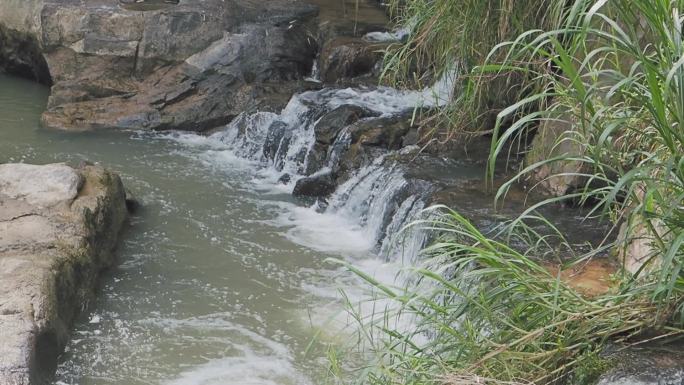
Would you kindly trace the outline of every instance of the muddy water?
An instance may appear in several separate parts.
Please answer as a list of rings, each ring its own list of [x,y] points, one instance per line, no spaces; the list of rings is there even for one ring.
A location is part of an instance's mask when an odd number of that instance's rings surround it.
[[[39,128],[39,117],[48,96],[47,89],[30,82],[2,76],[0,80],[0,162],[25,162],[36,163],[93,161],[101,163],[121,174],[126,184],[143,203],[144,208],[132,218],[130,227],[118,252],[121,264],[106,275],[98,298],[76,325],[72,340],[60,361],[56,384],[277,384],[281,385],[317,383],[322,374],[316,368],[324,367],[321,351],[304,352],[318,325],[339,309],[328,305],[329,313],[322,312],[322,306],[331,302],[336,295],[338,273],[323,261],[329,256],[341,256],[344,252],[323,253],[297,244],[287,236],[288,226],[278,219],[296,207],[287,194],[263,190],[254,181],[254,164],[203,145],[199,137],[186,138],[186,144],[160,135],[125,132],[65,133],[44,131]],[[356,258],[364,258],[365,250],[355,250]],[[343,276],[338,285],[345,285]]]
[[[350,189],[335,211],[323,213],[291,199],[291,187],[272,183],[280,177],[232,145],[230,130],[211,138],[181,133],[147,133],[114,131],[70,133],[41,130],[38,122],[47,100],[49,90],[33,83],[0,75],[0,162],[46,163],[95,161],[117,172],[144,207],[132,217],[130,226],[118,250],[120,265],[105,274],[99,295],[77,323],[66,351],[60,359],[55,384],[108,385],[305,385],[325,382],[325,345],[340,338],[339,331],[346,321],[338,292],[343,289],[352,301],[367,297],[362,284],[325,260],[333,256],[352,262],[382,281],[391,282],[399,268],[401,258],[378,258],[373,218],[361,224],[357,219],[374,210],[383,213],[381,205],[363,206],[364,201],[390,202],[383,193],[402,186],[403,178],[379,169],[370,169],[368,174],[387,184],[359,183]],[[390,114],[436,93],[431,89],[416,93],[401,93],[388,90],[358,92],[353,90],[312,93],[322,103],[354,102]],[[355,0],[315,0],[325,11],[321,19],[349,26],[355,19]],[[482,168],[459,165],[452,170],[436,170],[456,179],[482,176]],[[368,24],[387,22],[383,10],[360,10]],[[294,102],[291,113],[276,118],[295,122],[301,113]],[[469,198],[485,200],[477,190]],[[309,133],[301,131],[297,139],[305,140]],[[401,221],[390,224],[390,228],[401,228]],[[406,212],[420,207],[412,204]],[[305,131],[302,124],[291,125]]]

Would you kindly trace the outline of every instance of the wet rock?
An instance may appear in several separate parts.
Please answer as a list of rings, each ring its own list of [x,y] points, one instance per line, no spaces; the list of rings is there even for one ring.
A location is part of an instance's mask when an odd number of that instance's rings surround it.
[[[328,83],[333,83],[348,79],[366,75],[371,77],[378,75],[378,65],[382,60],[386,47],[384,44],[372,43],[359,39],[352,39],[343,37],[335,39],[327,43],[321,51],[320,60],[321,80]]]
[[[330,148],[335,145],[338,137],[343,130],[361,119],[372,116],[378,115],[362,107],[351,105],[342,105],[323,115],[318,121],[314,127],[314,133],[316,140],[308,154],[307,163],[306,175],[310,175],[320,170],[328,164],[331,153]]]
[[[278,183],[281,184],[285,185],[290,183],[291,179],[291,175],[286,173],[282,175],[281,175],[279,179],[278,178]]]
[[[352,139],[352,143],[359,143],[363,145],[382,147],[391,150],[396,150],[402,147],[404,137],[411,129],[410,115],[397,115],[399,116],[384,117],[373,119],[368,119],[362,120],[356,123],[349,128]]]
[[[682,346],[657,347],[649,346],[640,348],[633,348],[612,354],[606,354],[609,361],[615,363],[614,367],[602,375],[598,381],[598,385],[681,385],[684,381],[684,357]]]
[[[129,213],[134,213],[138,211],[142,206],[141,202],[129,189],[125,189],[125,199],[126,207]]]
[[[303,178],[298,180],[293,191],[293,195],[297,197],[310,197],[319,198],[326,197],[334,193],[337,185],[333,176],[330,172],[326,172]]]
[[[323,116],[314,127],[316,141],[325,145],[329,145],[333,143],[342,129],[359,120],[371,116],[376,116],[378,115],[362,107],[353,105],[343,105],[334,109]]]
[[[99,273],[113,263],[112,252],[126,217],[125,192],[119,177],[97,166],[87,166],[77,169],[61,164],[38,166],[19,164],[0,165],[0,342],[0,383],[16,385],[46,384],[54,371],[58,354],[65,346],[73,320],[91,299]]]
[[[306,175],[311,175],[319,171],[325,167],[328,162],[328,150],[329,146],[316,142],[309,151],[306,157],[306,168],[303,173]]]
[[[347,180],[351,174],[365,166],[370,165],[374,160],[387,154],[387,150],[379,147],[369,146],[365,146],[360,143],[356,143],[349,146],[348,150],[341,154],[336,171],[339,176],[338,183]]]
[[[54,85],[43,121],[48,127],[67,129],[117,128],[206,130],[226,123],[242,111],[271,101],[269,94],[280,90],[272,84],[304,77],[310,69],[318,47],[304,22],[315,14],[315,7],[287,0],[277,0],[259,3],[248,0],[229,0],[181,1],[177,4],[162,2],[147,2],[139,4],[120,4],[118,0],[77,0],[68,2],[53,0],[33,0],[18,8],[13,0],[0,0],[0,10],[11,9],[11,16],[0,16],[0,27],[26,35],[36,42],[46,63]],[[8,56],[0,51],[0,62]]]
[[[418,128],[411,128],[402,139],[402,145],[403,147],[416,145],[420,142],[421,138],[420,133]]]
[[[288,129],[287,124],[281,121],[277,121],[269,126],[263,148],[263,154],[266,159],[275,160],[278,149],[282,146],[286,146],[290,139],[291,133]]]
[[[375,159],[392,150],[398,150],[403,146],[404,138],[412,128],[410,121],[410,115],[386,116],[380,116],[357,106],[346,105],[337,108],[324,116],[315,127],[316,142],[309,153],[307,174],[312,174],[326,167],[331,167],[335,173],[344,178],[354,171],[369,164]],[[340,134],[344,130],[344,137]]]
[[[41,53],[41,49],[37,40],[30,34],[9,29],[0,25],[0,73],[10,73],[15,75],[33,80],[46,85],[51,85],[51,79],[46,62]]]

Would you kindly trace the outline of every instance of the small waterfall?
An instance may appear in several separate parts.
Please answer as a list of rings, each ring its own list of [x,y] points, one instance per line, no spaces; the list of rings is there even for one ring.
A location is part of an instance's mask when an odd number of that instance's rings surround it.
[[[357,218],[359,225],[365,228],[367,235],[372,243],[376,245],[384,239],[386,227],[392,221],[392,217],[407,194],[408,183],[401,172],[393,165],[387,166],[383,163],[383,159],[379,159],[370,166],[363,169],[356,175],[340,187],[331,199],[331,203],[328,209],[330,212],[350,218]]]
[[[428,240],[428,234],[419,228],[413,227],[405,227],[415,221],[421,219],[422,211],[425,207],[425,202],[417,195],[412,195],[408,199],[404,200],[394,215],[391,222],[386,229],[386,235],[383,240],[380,249],[380,256],[388,259],[394,256],[401,256],[410,261],[415,260],[419,252],[426,244]]]
[[[311,162],[316,144],[316,126],[326,114],[341,106],[357,106],[377,117],[389,117],[407,112],[419,107],[431,107],[443,105],[452,97],[455,73],[449,73],[432,87],[419,91],[398,90],[386,87],[368,88],[323,89],[294,95],[280,114],[261,112],[240,115],[222,131],[211,136],[230,148],[239,156],[260,162],[278,176],[272,183],[285,180],[291,188],[302,177],[319,175],[336,170],[341,158],[352,144],[352,134],[348,127],[342,128],[325,152],[323,162]],[[414,150],[406,149],[379,157],[364,167],[355,171],[338,188],[325,204],[318,204],[318,211],[325,215],[340,217],[362,235],[369,250],[389,260],[401,255],[416,255],[425,244],[425,236],[413,231],[399,231],[408,223],[418,218],[421,211],[425,206],[427,191],[424,187],[417,187],[406,178],[403,168],[391,155]]]

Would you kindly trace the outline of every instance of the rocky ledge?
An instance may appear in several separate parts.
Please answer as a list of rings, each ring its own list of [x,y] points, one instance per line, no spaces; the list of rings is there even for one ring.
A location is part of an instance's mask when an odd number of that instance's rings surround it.
[[[86,307],[93,294],[99,273],[113,263],[112,252],[127,215],[124,189],[118,176],[96,166],[86,165],[77,169],[63,164],[56,164],[40,166],[21,164],[0,164],[0,384],[7,385],[45,384],[53,374],[57,357],[67,341],[71,324],[80,311]]]
[[[143,0],[0,0],[0,70],[27,76],[53,86],[43,123],[50,128],[77,130],[97,128],[174,129],[200,131],[224,125],[242,111],[268,104],[275,94],[287,93],[283,82],[300,79],[310,72],[318,49],[306,23],[317,12],[316,7],[294,0]]]

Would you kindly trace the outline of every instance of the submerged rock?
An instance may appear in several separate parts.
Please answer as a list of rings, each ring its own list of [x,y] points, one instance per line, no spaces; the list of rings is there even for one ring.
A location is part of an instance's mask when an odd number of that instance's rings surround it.
[[[30,0],[18,6],[15,0],[0,0],[0,47],[15,47],[18,40],[34,50],[0,49],[0,69],[18,68],[35,78],[45,77],[40,63],[47,63],[49,82],[55,83],[42,121],[49,127],[64,129],[110,128],[207,130],[229,122],[239,113],[260,103],[269,103],[269,95],[288,91],[274,84],[304,77],[311,68],[317,48],[304,22],[316,13],[316,8],[297,1],[279,0],[256,2],[249,0],[214,0],[169,2],[155,1],[121,3],[117,0],[88,1]]]
[[[78,169],[62,164],[39,166],[20,164],[5,164],[0,166],[0,383],[16,385],[44,384],[50,379],[56,366],[57,356],[66,343],[73,320],[91,299],[99,273],[113,263],[112,252],[127,215],[124,189],[119,177],[97,166],[85,166]]]

